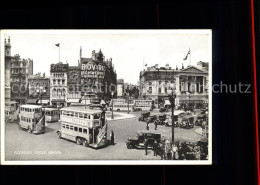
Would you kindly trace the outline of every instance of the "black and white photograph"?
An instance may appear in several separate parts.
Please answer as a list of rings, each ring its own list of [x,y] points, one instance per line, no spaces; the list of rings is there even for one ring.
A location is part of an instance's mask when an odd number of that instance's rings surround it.
[[[1,80],[1,116],[1,163],[8,165],[53,164],[116,165],[208,165],[212,165],[212,118],[212,65],[212,30],[200,30],[30,30],[1,30],[1,61]]]

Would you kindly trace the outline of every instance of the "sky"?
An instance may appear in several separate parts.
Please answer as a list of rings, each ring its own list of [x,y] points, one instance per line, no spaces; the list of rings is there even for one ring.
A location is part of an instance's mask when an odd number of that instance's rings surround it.
[[[127,83],[137,84],[140,72],[144,67],[144,63],[148,66],[153,66],[157,64],[161,67],[167,64],[175,68],[177,64],[179,68],[184,64],[185,68],[190,63],[190,57],[185,62],[184,59],[190,48],[191,54],[191,64],[196,65],[198,61],[211,62],[211,35],[207,32],[198,33],[201,31],[194,32],[177,30],[173,31],[160,31],[156,30],[150,31],[144,31],[132,30],[126,32],[111,30],[107,32],[103,30],[81,31],[76,32],[60,31],[46,31],[23,31],[17,32],[13,31],[5,32],[3,37],[8,38],[10,35],[11,43],[11,55],[19,54],[21,58],[29,58],[33,59],[34,63],[33,69],[34,73],[41,72],[49,76],[50,72],[50,64],[59,62],[59,48],[54,45],[60,42],[60,60],[64,63],[68,62],[70,66],[76,66],[79,59],[80,47],[82,47],[82,57],[90,59],[92,50],[97,52],[101,49],[106,59],[112,58],[113,63],[116,71],[118,79],[123,78]]]

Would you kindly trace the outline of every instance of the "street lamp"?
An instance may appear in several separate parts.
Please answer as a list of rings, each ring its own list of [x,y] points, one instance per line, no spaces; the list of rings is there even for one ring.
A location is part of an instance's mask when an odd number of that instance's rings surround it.
[[[114,91],[111,91],[112,99],[112,112],[111,119],[114,119],[113,108],[113,99]]]
[[[128,95],[128,115],[129,113],[129,93],[125,93]]]
[[[85,110],[86,108],[86,99],[87,93],[85,91],[84,95],[85,99]]]
[[[168,96],[169,94],[169,100],[171,104],[171,112],[172,116],[171,114],[172,120],[172,142],[174,145],[174,113],[175,103],[176,95],[174,91],[175,90],[171,90],[171,93],[170,90]]]

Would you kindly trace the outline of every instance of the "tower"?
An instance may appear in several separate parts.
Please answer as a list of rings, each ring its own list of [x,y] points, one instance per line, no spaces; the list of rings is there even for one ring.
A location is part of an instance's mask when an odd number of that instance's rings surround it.
[[[9,35],[7,42],[5,38],[5,102],[10,101],[11,97],[11,88],[10,77],[11,73],[10,75],[11,61],[12,57],[11,56],[11,46],[10,37]]]

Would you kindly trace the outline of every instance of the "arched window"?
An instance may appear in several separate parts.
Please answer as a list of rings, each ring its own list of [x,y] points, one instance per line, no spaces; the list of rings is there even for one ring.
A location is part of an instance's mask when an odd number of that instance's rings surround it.
[[[167,87],[165,87],[165,93],[167,93]]]
[[[161,88],[159,88],[158,91],[158,93],[161,93]]]
[[[57,90],[54,88],[52,92],[52,96],[56,96],[57,94]]]

